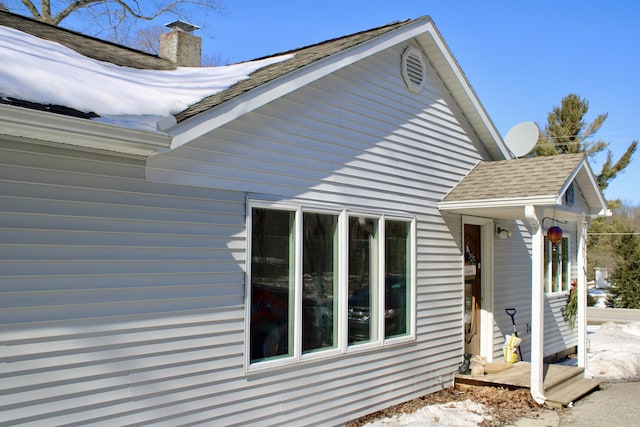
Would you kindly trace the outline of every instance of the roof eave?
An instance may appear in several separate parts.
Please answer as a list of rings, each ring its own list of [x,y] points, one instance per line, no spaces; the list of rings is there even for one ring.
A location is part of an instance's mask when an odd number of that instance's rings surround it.
[[[131,157],[148,157],[154,154],[168,151],[170,144],[170,136],[141,130],[125,128],[84,119],[8,105],[0,105],[0,134],[12,137],[25,138],[39,143],[60,145],[69,148],[102,152],[110,154]]]
[[[438,203],[436,207],[440,210],[449,211],[456,211],[483,208],[492,208],[490,209],[513,207],[523,207],[528,205],[539,206],[554,206],[558,204],[558,199],[557,195],[539,195],[537,196],[533,196],[513,198],[484,199],[474,200],[452,201],[443,201]]]

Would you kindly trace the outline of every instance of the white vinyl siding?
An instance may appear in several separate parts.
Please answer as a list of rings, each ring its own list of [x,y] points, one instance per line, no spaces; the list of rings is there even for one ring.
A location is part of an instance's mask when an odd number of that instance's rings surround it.
[[[0,424],[29,423],[53,425],[103,420],[104,424],[117,425],[147,421],[186,412],[186,402],[207,398],[213,404],[213,393],[223,396],[235,368],[241,361],[244,325],[244,193],[145,182],[143,163],[2,140],[0,147],[0,328],[3,369],[0,384]]]
[[[512,237],[508,239],[495,239],[494,244],[495,255],[494,266],[494,280],[495,284],[494,297],[495,318],[494,333],[494,357],[498,360],[502,360],[503,356],[502,347],[504,343],[506,334],[511,334],[513,330],[511,319],[504,310],[512,307],[517,309],[516,324],[519,335],[523,340],[521,345],[525,360],[530,360],[531,290],[531,237],[528,229],[520,220],[503,224],[506,228],[514,230]],[[562,310],[566,303],[567,293],[545,294],[545,314],[544,349],[543,356],[548,357],[577,345],[577,330],[571,330],[563,319]],[[575,245],[575,224],[570,224],[563,227],[567,233],[571,233],[569,246]],[[575,278],[577,273],[575,269],[576,262],[575,257],[576,251],[570,250],[571,259],[569,263],[571,266],[570,277]],[[528,248],[527,252],[520,250],[523,246]]]
[[[325,424],[337,423],[439,389],[442,384],[450,384],[462,356],[462,285],[459,244],[450,235],[460,224],[446,224],[435,205],[477,162],[489,158],[431,67],[427,63],[426,84],[420,94],[409,92],[404,84],[398,65],[404,48],[399,46],[362,61],[294,92],[232,122],[167,155],[150,158],[146,176],[156,181],[228,188],[247,192],[251,198],[313,206],[317,200],[324,206],[372,213],[381,212],[416,217],[416,345],[374,349],[322,360],[322,370],[306,364],[283,369],[265,377],[275,382],[262,388],[256,382],[256,392],[264,396],[292,388],[297,391],[287,403],[290,413],[274,407],[257,410],[262,417],[277,416],[276,421],[283,424],[311,423],[310,412],[326,417],[325,409],[335,415],[335,421],[324,419]],[[311,409],[307,405],[320,394],[333,397]],[[325,379],[326,372],[340,373],[340,387]],[[367,408],[360,406],[364,398]],[[283,376],[291,379],[278,382]]]
[[[294,92],[168,154],[151,157],[146,164],[37,147],[31,153],[25,144],[14,144],[0,156],[3,250],[0,279],[2,332],[6,363],[1,385],[0,421],[119,425],[135,423],[242,425],[335,425],[450,385],[462,356],[462,284],[459,243],[451,235],[459,232],[459,222],[442,219],[435,205],[479,161],[489,158],[430,64],[426,64],[425,85],[419,94],[406,90],[398,63],[406,46],[397,46],[368,58]],[[383,212],[416,218],[415,342],[409,345],[381,347],[261,373],[244,374],[246,196],[272,201],[327,205],[363,212]]]

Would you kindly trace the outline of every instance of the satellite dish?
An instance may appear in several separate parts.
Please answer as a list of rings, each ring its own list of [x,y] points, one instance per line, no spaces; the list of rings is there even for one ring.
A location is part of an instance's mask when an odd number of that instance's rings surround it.
[[[522,122],[511,128],[507,133],[504,140],[507,147],[515,157],[523,157],[531,151],[537,142],[539,135],[539,131],[537,125],[531,122]]]

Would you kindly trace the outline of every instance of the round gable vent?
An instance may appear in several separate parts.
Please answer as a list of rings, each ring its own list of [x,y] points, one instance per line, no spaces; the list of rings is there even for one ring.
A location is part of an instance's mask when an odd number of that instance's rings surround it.
[[[402,73],[406,86],[407,84],[408,89],[414,92],[420,92],[425,83],[426,77],[426,68],[424,59],[422,53],[414,47],[408,47],[402,55]]]

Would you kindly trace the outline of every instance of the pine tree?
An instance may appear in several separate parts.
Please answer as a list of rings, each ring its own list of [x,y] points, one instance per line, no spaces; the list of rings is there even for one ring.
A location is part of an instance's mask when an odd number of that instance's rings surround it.
[[[589,273],[595,266],[606,267],[614,271],[611,279],[614,283],[608,304],[617,307],[640,308],[640,244],[637,236],[632,234],[619,235],[617,234],[634,231],[620,222],[595,219],[588,232],[608,234],[612,238],[601,238],[591,234],[588,244],[589,257],[588,261]],[[589,123],[584,120],[589,110],[589,102],[575,94],[571,93],[562,99],[560,106],[554,106],[547,116],[547,124],[540,132],[540,136],[531,156],[543,156],[572,153],[583,153],[590,158],[602,152],[609,146],[608,142],[593,137],[601,127],[607,118],[607,113],[597,115],[594,120]],[[607,156],[600,172],[596,177],[600,189],[605,190],[616,175],[628,166],[637,147],[637,141],[633,141],[619,159],[614,162],[611,151],[607,151]],[[620,201],[608,201],[609,207],[621,207]]]
[[[620,260],[616,269],[611,277],[612,284],[607,301],[608,307],[621,308],[629,308],[640,309],[640,240],[636,234],[632,234],[632,230],[628,227],[625,227],[628,234],[621,235],[614,245],[614,249]]]
[[[589,158],[608,148],[609,143],[602,140],[591,140],[596,132],[600,129],[607,117],[607,113],[600,114],[590,123],[585,122],[585,117],[589,110],[589,104],[587,100],[572,93],[563,98],[560,106],[555,106],[548,115],[546,127],[540,130],[540,136],[536,145],[533,150],[532,155],[537,156],[544,156],[571,153],[585,153]],[[628,166],[637,147],[637,141],[633,141],[622,156],[614,164],[611,151],[608,151],[607,157],[601,171],[596,177],[601,190],[605,189],[613,178]]]

